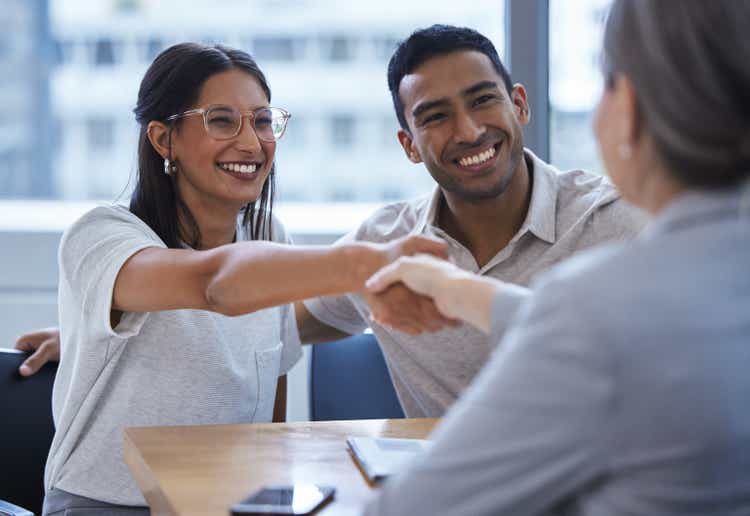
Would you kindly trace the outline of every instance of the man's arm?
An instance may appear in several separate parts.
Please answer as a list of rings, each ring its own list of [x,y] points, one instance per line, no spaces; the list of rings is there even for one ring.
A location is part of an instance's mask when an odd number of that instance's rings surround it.
[[[300,337],[300,341],[304,344],[314,344],[336,340],[348,337],[348,334],[324,323],[315,318],[306,307],[303,302],[294,302],[295,316]]]

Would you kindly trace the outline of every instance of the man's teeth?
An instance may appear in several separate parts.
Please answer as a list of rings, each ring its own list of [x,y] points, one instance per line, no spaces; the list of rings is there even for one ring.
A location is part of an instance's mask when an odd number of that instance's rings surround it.
[[[222,163],[218,165],[224,170],[239,173],[255,173],[257,165],[253,164],[247,165],[248,164],[228,163]]]
[[[480,164],[490,159],[494,156],[496,152],[494,147],[491,148],[483,152],[476,155],[463,158],[458,161],[461,166],[468,166]]]

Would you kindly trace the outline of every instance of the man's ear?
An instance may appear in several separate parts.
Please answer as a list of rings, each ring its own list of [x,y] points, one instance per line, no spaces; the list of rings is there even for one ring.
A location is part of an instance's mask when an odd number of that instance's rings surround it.
[[[151,144],[158,154],[164,159],[176,160],[178,158],[174,155],[170,156],[169,127],[162,122],[158,121],[150,121],[147,127],[147,136]]]
[[[406,155],[409,160],[416,164],[422,162],[419,152],[413,144],[413,141],[409,132],[401,128],[398,132],[398,138],[401,145],[404,150]]]
[[[528,125],[531,117],[530,106],[529,106],[527,93],[523,85],[518,83],[513,86],[511,93],[511,102],[513,103],[515,112],[519,121],[522,126]]]

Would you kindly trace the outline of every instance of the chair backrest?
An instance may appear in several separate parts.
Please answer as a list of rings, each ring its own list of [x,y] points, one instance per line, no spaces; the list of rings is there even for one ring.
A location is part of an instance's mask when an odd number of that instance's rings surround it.
[[[52,388],[57,368],[57,363],[49,363],[33,376],[24,378],[16,371],[27,355],[18,351],[7,349],[0,349],[0,441],[0,499],[25,508],[37,514],[41,513],[44,492],[43,483],[44,468],[54,431],[51,407]]]
[[[310,373],[310,419],[316,421],[391,418],[403,418],[404,414],[397,397],[380,347],[373,335],[363,334],[336,341],[313,345]]]

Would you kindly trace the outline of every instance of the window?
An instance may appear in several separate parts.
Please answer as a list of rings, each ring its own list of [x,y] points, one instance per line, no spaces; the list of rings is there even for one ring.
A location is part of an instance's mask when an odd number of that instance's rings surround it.
[[[73,45],[71,41],[54,41],[54,50],[55,64],[59,66],[64,65],[70,63],[73,59]]]
[[[90,44],[91,60],[93,66],[110,66],[116,64],[118,57],[119,44],[108,38],[102,38],[94,41]]]
[[[562,170],[579,168],[594,172],[603,173],[592,129],[592,115],[602,90],[603,83],[599,66],[605,16],[612,0],[550,0],[550,18],[556,22],[550,25],[549,45],[550,137],[550,161]]]
[[[115,138],[114,136],[115,130],[115,125],[113,120],[104,118],[95,118],[87,120],[87,136],[89,148],[96,151],[107,150],[113,147]]]
[[[140,41],[137,43],[139,52],[139,60],[147,65],[151,63],[154,59],[165,47],[162,39],[158,37],[150,37],[144,41]]]
[[[476,0],[456,9],[454,0],[385,0],[375,3],[349,2],[344,10],[337,0],[251,0],[223,2],[219,10],[215,0],[181,2],[179,24],[174,23],[174,2],[47,0],[49,9],[37,9],[41,2],[9,0],[4,18],[29,22],[9,24],[2,37],[10,41],[35,41],[33,46],[0,58],[0,77],[13,77],[12,85],[2,81],[0,101],[20,95],[13,124],[0,126],[0,157],[13,160],[14,167],[38,167],[34,183],[0,179],[0,200],[36,197],[65,201],[114,200],[130,187],[136,164],[137,129],[132,112],[142,74],[158,52],[179,41],[211,41],[249,50],[266,74],[273,92],[273,104],[287,109],[294,115],[277,153],[279,202],[374,202],[413,197],[430,191],[434,183],[427,173],[417,174],[396,140],[398,127],[386,83],[386,64],[397,42],[416,29],[436,22],[474,27],[491,38],[502,56],[504,51],[504,0]],[[46,126],[51,142],[41,154],[36,134]],[[40,68],[21,77],[14,73],[20,61]],[[38,120],[41,125],[18,131],[18,120]],[[97,167],[106,167],[107,175],[97,175]],[[243,14],[227,15],[241,5]],[[44,59],[35,52],[44,49]]]
[[[342,62],[354,60],[357,43],[355,39],[351,37],[341,35],[339,36],[327,37],[322,39],[322,46],[324,53],[324,60],[332,62]]]
[[[256,38],[253,42],[253,55],[259,62],[268,61],[293,61],[296,56],[294,39],[290,37],[262,37]]]
[[[331,142],[336,147],[351,147],[355,141],[355,118],[350,115],[336,115],[331,118]]]
[[[389,36],[379,36],[374,39],[376,58],[381,61],[387,62],[392,55],[400,39],[394,36]]]

